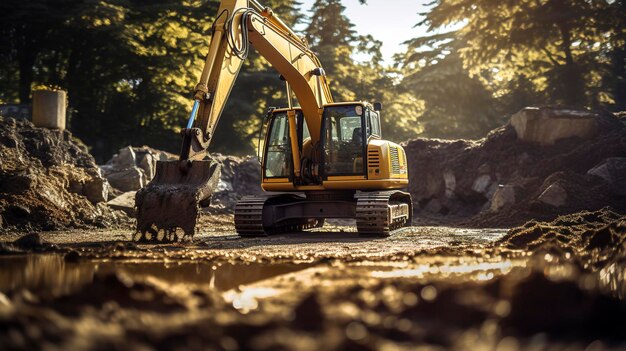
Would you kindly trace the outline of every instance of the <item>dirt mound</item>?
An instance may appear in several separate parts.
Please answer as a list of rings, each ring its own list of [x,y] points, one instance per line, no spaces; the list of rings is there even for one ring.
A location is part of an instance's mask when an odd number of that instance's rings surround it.
[[[37,128],[31,122],[0,118],[0,228],[15,230],[53,230],[74,227],[110,227],[126,223],[128,219],[124,214],[110,209],[103,203],[107,198],[107,182],[102,178],[93,158],[81,142],[73,138],[71,132]]]
[[[595,250],[616,249],[623,247],[626,243],[626,216],[606,208],[598,211],[587,211],[561,216],[551,222],[544,222],[530,221],[520,227],[511,229],[498,243],[503,244],[510,248],[521,249],[535,249],[550,244],[557,244],[561,247],[565,247],[583,252]]]
[[[495,226],[504,227],[522,224],[530,219],[543,220],[552,219],[559,215],[584,210],[596,210],[609,205],[619,211],[626,211],[626,201],[620,185],[624,178],[624,167],[626,160],[626,127],[613,116],[595,115],[595,132],[586,138],[574,137],[559,139],[550,146],[524,141],[512,125],[508,124],[493,131],[486,138],[476,141],[460,140],[448,141],[432,139],[419,139],[408,141],[405,145],[410,167],[410,191],[416,204],[416,218],[426,222],[444,222],[478,227]]]

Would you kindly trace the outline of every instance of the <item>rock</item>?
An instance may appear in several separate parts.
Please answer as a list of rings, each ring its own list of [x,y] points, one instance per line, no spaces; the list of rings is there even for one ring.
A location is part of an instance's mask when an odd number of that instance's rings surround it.
[[[120,149],[118,154],[114,155],[105,165],[100,166],[106,177],[113,188],[122,192],[137,190],[150,182],[155,175],[157,161],[164,161],[177,159],[177,156],[164,151],[157,150],[146,146],[138,147],[127,146],[127,147]],[[137,180],[138,175],[135,171],[128,171],[136,168],[140,172],[142,185],[140,187]],[[125,177],[129,177],[129,179],[122,179]]]
[[[138,166],[143,170],[145,175],[147,179],[145,179],[146,183],[152,179],[154,177],[155,173],[156,163],[156,159],[149,153],[145,153],[141,159]]]
[[[114,172],[107,175],[107,179],[110,184],[115,188],[125,192],[138,190],[145,185],[144,178],[144,174],[142,170],[137,167],[133,167],[127,168],[120,171]]]
[[[21,237],[13,242],[14,245],[22,249],[33,249],[41,247],[43,245],[43,241],[40,236],[39,233],[30,233]]]
[[[484,194],[487,193],[492,183],[492,179],[490,175],[486,174],[484,174],[477,177],[472,186],[472,190],[478,193]]]
[[[454,196],[454,192],[456,188],[456,178],[453,172],[451,171],[447,171],[443,173],[443,175],[445,186],[445,196],[449,198],[453,197]]]
[[[123,211],[131,216],[135,216],[135,197],[136,191],[130,191],[122,194],[118,196],[112,200],[106,203],[108,206],[114,209]]]
[[[120,149],[116,157],[113,158],[113,163],[116,169],[124,169],[136,166],[136,156],[134,151],[131,146],[127,146],[127,147]]]
[[[538,201],[555,207],[559,207],[563,206],[566,202],[568,196],[566,190],[558,183],[553,183],[547,188],[542,192],[538,198]]]
[[[95,177],[90,180],[86,182],[83,186],[82,194],[87,197],[90,202],[94,204],[102,202],[106,202],[108,198],[109,189],[110,185],[108,184],[107,180],[101,177]]]
[[[514,128],[518,138],[520,140],[541,145],[551,145],[559,140],[572,137],[579,137],[585,139],[592,137],[597,131],[597,123],[598,115],[585,110],[576,110],[564,109],[527,107],[512,115],[510,122]]]
[[[626,196],[626,158],[620,157],[614,157],[606,159],[599,165],[589,170],[586,174],[597,176],[605,180],[611,187],[615,194],[622,196]]]
[[[509,205],[514,204],[516,199],[514,187],[510,185],[500,185],[493,195],[491,199],[490,210],[493,212],[498,212],[506,206]]]

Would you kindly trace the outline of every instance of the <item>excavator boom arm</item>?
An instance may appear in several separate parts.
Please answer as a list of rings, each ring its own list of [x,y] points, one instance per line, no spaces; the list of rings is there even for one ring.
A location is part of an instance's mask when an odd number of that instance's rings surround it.
[[[248,51],[248,45],[252,45],[281,75],[288,83],[288,95],[293,90],[303,111],[313,141],[319,140],[320,132],[322,107],[333,100],[324,72],[318,59],[301,38],[268,8],[262,8],[256,1],[240,0],[222,0],[213,28],[213,33],[205,64],[194,94],[194,108],[187,128],[183,130],[183,144],[180,160],[203,158],[216,128],[225,105]]]

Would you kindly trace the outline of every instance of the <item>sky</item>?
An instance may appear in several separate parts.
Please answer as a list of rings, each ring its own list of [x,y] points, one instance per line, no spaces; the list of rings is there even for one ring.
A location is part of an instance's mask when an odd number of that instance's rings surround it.
[[[366,5],[361,5],[358,0],[340,0],[346,8],[344,13],[355,26],[356,32],[361,35],[370,34],[376,39],[382,41],[383,45],[381,50],[386,64],[393,64],[392,58],[395,53],[403,51],[405,47],[402,42],[426,34],[426,29],[422,27],[413,28],[420,20],[419,12],[424,12],[424,4],[431,1],[409,0],[367,0]],[[305,15],[311,15],[310,10],[315,0],[298,0],[302,3],[301,10]]]

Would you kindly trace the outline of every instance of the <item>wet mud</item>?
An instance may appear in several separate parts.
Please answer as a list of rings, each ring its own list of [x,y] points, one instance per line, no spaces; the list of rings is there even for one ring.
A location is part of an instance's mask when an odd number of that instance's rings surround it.
[[[607,209],[562,217],[552,222],[534,222],[509,230],[467,229],[440,227],[412,227],[389,238],[360,238],[349,226],[327,225],[313,233],[242,239],[235,236],[231,215],[201,216],[199,232],[191,242],[163,245],[129,243],[130,231],[105,231],[40,233],[38,247],[44,247],[45,253],[1,256],[0,285],[0,343],[7,349],[33,349],[45,344],[52,349],[117,349],[316,350],[469,350],[618,350],[626,347],[626,327],[624,237],[624,217]]]

